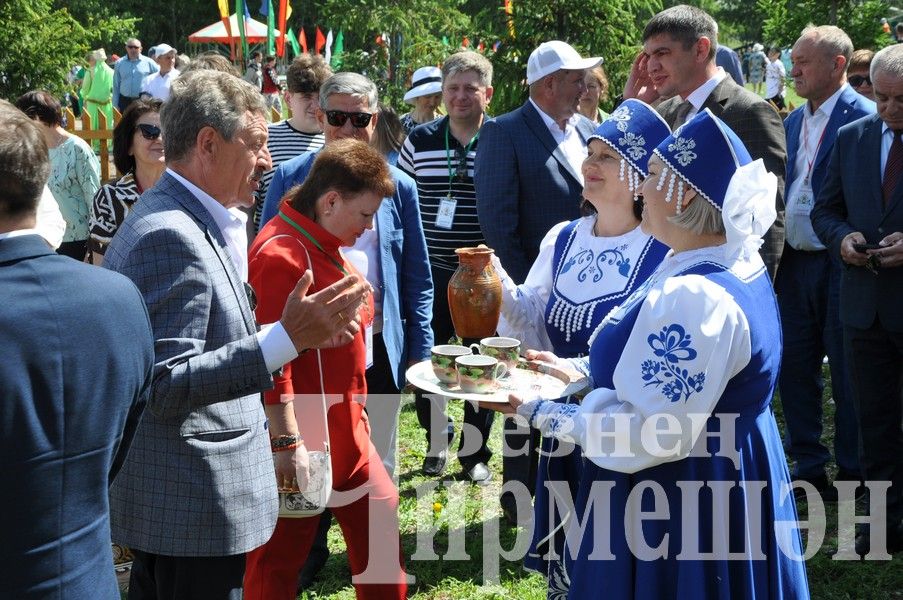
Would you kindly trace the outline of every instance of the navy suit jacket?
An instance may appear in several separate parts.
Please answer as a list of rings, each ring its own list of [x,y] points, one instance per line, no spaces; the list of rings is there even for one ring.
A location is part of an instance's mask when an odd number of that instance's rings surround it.
[[[840,95],[825,129],[823,141],[820,146],[812,168],[812,179],[813,195],[817,197],[827,174],[829,159],[839,127],[876,112],[875,103],[856,92],[853,88],[848,86]],[[787,143],[787,173],[785,181],[789,186],[798,175],[795,171],[797,156],[799,149],[799,138],[802,125],[805,106],[801,106],[790,113],[784,121]]]
[[[514,281],[523,282],[538,253],[540,242],[551,227],[563,221],[572,221],[580,216],[580,205],[583,186],[579,174],[573,170],[536,108],[529,100],[518,109],[485,122],[480,131],[479,147],[475,157],[474,175],[479,223],[487,245],[494,249],[505,269]],[[593,122],[581,116],[576,128],[584,144],[594,129]]]
[[[18,599],[120,598],[111,553],[108,487],[122,463],[143,410],[151,382],[154,357],[152,329],[142,297],[134,285],[124,276],[56,255],[37,234],[0,240],[0,445],[3,467],[0,471],[0,536],[0,596]]]
[[[382,278],[383,339],[396,384],[400,390],[406,384],[405,373],[408,361],[418,361],[429,358],[434,336],[431,329],[433,294],[432,279],[420,214],[416,185],[410,177],[390,164],[389,168],[396,186],[395,195],[384,199],[377,212],[376,218],[380,249],[380,263]],[[261,227],[278,213],[279,203],[291,187],[303,183],[312,166],[318,152],[307,152],[279,165],[268,187],[260,224]]]
[[[898,185],[885,209],[882,196],[881,145],[883,122],[876,114],[862,118],[839,129],[827,169],[827,174],[811,215],[814,231],[833,255],[839,257],[841,242],[846,235],[859,231],[869,243],[876,243],[893,232],[903,232],[903,178]],[[840,319],[846,325],[861,329],[870,328],[874,323],[877,315],[884,330],[903,333],[903,312],[899,308],[903,285],[903,267],[881,269],[876,275],[864,268],[844,263],[840,292]]]

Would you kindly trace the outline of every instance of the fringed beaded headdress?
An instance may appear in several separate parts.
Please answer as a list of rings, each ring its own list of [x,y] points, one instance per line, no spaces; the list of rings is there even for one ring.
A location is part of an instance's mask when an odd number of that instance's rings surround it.
[[[670,134],[670,129],[662,117],[650,105],[635,99],[627,99],[607,118],[602,122],[587,140],[587,144],[594,139],[602,140],[621,156],[619,175],[621,181],[627,180],[629,190],[634,193],[634,200],[637,200],[642,179],[648,175],[648,162],[654,148]]]
[[[725,196],[734,173],[741,167],[753,162],[744,145],[728,126],[711,113],[710,109],[704,109],[659,144],[653,151],[665,164],[657,181],[656,190],[662,190],[667,179],[666,203],[677,197],[676,214],[681,214],[685,186],[688,185],[719,210],[723,210]]]

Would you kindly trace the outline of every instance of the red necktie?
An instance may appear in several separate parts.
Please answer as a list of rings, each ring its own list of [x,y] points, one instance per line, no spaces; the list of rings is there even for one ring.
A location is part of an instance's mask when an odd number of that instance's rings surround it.
[[[885,168],[882,186],[884,205],[886,206],[890,203],[891,197],[896,187],[903,169],[903,143],[900,131],[893,131],[894,136],[887,160]]]

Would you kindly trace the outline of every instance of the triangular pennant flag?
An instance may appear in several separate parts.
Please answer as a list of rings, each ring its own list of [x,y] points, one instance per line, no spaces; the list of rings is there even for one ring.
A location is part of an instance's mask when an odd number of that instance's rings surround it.
[[[326,37],[325,46],[325,52],[324,59],[327,64],[331,64],[332,51],[333,35],[332,29],[329,29]]]
[[[244,0],[236,0],[235,4],[236,8],[235,12],[238,25],[241,47],[241,57],[247,59],[249,55],[245,27],[246,23],[245,18],[241,17],[247,13],[247,6]]]
[[[291,10],[289,0],[279,0],[278,25],[278,29],[280,32],[276,45],[276,52],[279,57],[284,57],[285,53],[285,34],[287,27],[287,17]]]
[[[320,54],[326,42],[325,38],[321,30],[316,25],[315,42],[315,53]]]
[[[275,54],[275,16],[273,8],[272,0],[268,0],[267,29],[267,47],[266,52],[267,56],[271,56]]]
[[[331,63],[331,66],[335,71],[341,68],[343,60],[342,55],[344,51],[344,37],[343,32],[341,29],[336,36],[334,51]]]
[[[289,28],[285,36],[288,42],[291,47],[294,56],[299,56],[301,53],[301,49],[299,43],[295,34],[292,28]]]
[[[470,46],[470,42],[467,36],[464,36],[462,40],[462,47],[466,48]]]
[[[308,45],[305,31],[303,27],[302,27],[299,32],[298,40],[303,52],[308,54]]]
[[[230,60],[235,60],[235,44],[232,31],[228,4],[228,0],[218,0],[218,7],[220,15],[225,27],[230,47]]]

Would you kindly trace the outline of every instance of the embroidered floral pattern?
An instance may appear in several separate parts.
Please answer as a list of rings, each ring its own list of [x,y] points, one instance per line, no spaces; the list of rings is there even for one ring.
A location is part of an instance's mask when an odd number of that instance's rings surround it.
[[[570,580],[563,564],[559,561],[550,562],[549,569],[547,600],[566,600],[567,598],[570,585]]]
[[[631,118],[629,107],[622,106],[609,115],[608,119],[614,121],[617,129],[622,132],[626,132],[628,128],[628,122]]]
[[[694,392],[701,392],[705,384],[705,375],[702,371],[691,376],[688,370],[680,367],[680,362],[694,361],[698,353],[692,346],[692,337],[681,325],[672,324],[665,327],[657,334],[649,334],[647,341],[655,356],[662,360],[650,359],[643,361],[640,367],[645,388],[651,385],[661,388],[662,395],[671,402],[687,401]]]
[[[646,142],[642,135],[638,135],[633,132],[627,132],[618,140],[619,146],[626,146],[625,151],[635,162],[647,154],[647,151],[644,147]]]
[[[675,158],[681,166],[686,166],[697,158],[697,154],[692,151],[696,145],[695,140],[678,137],[676,140],[668,145],[668,151],[674,153]]]
[[[563,423],[567,423],[569,432],[573,430],[573,426],[572,422],[579,410],[579,405],[575,404],[567,404],[562,407],[553,415],[549,424],[548,433],[549,436],[554,436],[561,431]]]

